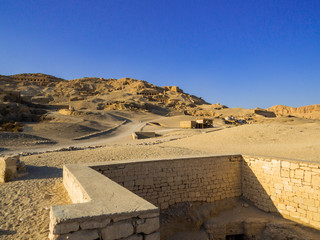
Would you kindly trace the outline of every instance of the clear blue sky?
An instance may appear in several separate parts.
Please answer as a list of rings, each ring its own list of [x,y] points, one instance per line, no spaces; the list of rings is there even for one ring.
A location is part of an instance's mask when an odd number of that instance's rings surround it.
[[[130,77],[145,80],[157,85],[179,85],[185,92],[199,96],[212,103],[220,102],[230,107],[268,107],[278,104],[297,106],[313,104],[320,104],[320,0],[164,0],[108,0],[103,1],[57,0],[0,0],[0,73],[5,75],[28,72],[41,72],[68,79],[90,76],[109,78]]]

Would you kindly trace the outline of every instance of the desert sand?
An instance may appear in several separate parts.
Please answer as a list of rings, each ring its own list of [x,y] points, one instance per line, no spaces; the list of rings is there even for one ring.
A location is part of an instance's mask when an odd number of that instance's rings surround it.
[[[124,90],[131,84],[133,89],[154,88],[159,89],[144,82],[137,82],[130,80],[112,81],[111,85],[102,89],[107,93],[112,88],[117,88],[112,95],[81,95],[81,90],[77,89],[62,92],[65,82],[55,83],[55,86],[25,84],[21,86],[21,91],[30,94],[35,94],[42,91],[46,97],[53,97],[56,104],[71,104],[77,109],[74,111],[54,109],[41,115],[41,121],[31,122],[23,121],[23,132],[12,132],[4,131],[0,132],[0,154],[20,154],[27,167],[28,175],[0,185],[0,239],[47,239],[49,231],[49,209],[51,205],[69,204],[70,200],[62,184],[62,168],[64,164],[73,163],[98,162],[131,159],[153,159],[171,157],[229,154],[236,153],[267,156],[320,162],[320,120],[316,117],[318,113],[303,115],[303,111],[298,111],[299,116],[295,117],[292,111],[287,115],[277,110],[277,118],[268,118],[253,114],[251,109],[231,109],[219,104],[204,104],[200,98],[181,93],[179,89],[169,93],[169,99],[179,99],[175,101],[169,101],[165,107],[159,103],[148,110],[144,108],[133,109],[132,102],[149,103],[146,99]],[[179,120],[193,120],[201,116],[210,116],[213,120],[213,128],[201,129],[179,129]],[[130,135],[135,131],[156,131],[157,137],[148,139],[132,140]],[[97,91],[98,87],[93,84],[86,84],[86,80],[76,80],[72,86],[77,86],[88,89],[92,92]],[[247,124],[228,124],[223,119],[228,116],[234,116],[239,119],[245,119]],[[109,101],[113,97],[112,105],[103,105],[103,109],[99,110],[99,103]],[[118,102],[122,98],[132,105],[126,106]],[[29,111],[31,117],[34,112],[24,109],[25,113]],[[18,109],[22,110],[22,105],[17,105]],[[15,112],[18,117],[20,112]]]

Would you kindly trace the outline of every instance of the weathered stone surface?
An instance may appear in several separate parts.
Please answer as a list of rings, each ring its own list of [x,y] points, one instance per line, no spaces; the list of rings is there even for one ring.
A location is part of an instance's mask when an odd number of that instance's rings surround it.
[[[113,222],[118,222],[129,219],[133,216],[124,215],[123,216],[119,216],[115,217],[112,218]]]
[[[53,234],[65,234],[79,230],[79,223],[77,222],[68,222],[66,223],[61,223],[54,226],[53,227]]]
[[[8,181],[16,177],[17,177],[17,166],[16,164],[19,158],[19,156],[3,156],[5,157],[0,157],[0,183],[3,183]]]
[[[111,219],[104,219],[106,220],[98,221],[90,221],[90,220],[80,223],[80,228],[85,230],[86,229],[97,229],[106,227],[109,223],[110,223]]]
[[[59,236],[55,236],[55,238],[51,238],[50,240],[95,240],[99,238],[99,234],[97,230],[86,230],[84,231],[78,231],[73,233],[60,235]]]
[[[108,226],[102,230],[102,236],[103,240],[111,240],[124,238],[128,237],[134,233],[134,229],[132,224],[130,223],[122,223],[121,222]]]
[[[320,174],[318,175],[314,175],[312,178],[312,184],[317,187],[320,188]]]
[[[160,228],[159,218],[148,218],[150,219],[145,219],[147,220],[143,223],[139,225],[138,223],[137,227],[137,233],[142,233],[149,234],[156,231]]]
[[[123,239],[124,240],[143,240],[143,235],[139,234],[135,235],[133,235],[127,238]]]
[[[158,232],[154,232],[156,233],[149,234],[144,236],[144,240],[160,240],[160,233]]]
[[[142,219],[149,218],[158,217],[160,215],[158,211],[157,213],[148,213],[140,214],[138,217]]]

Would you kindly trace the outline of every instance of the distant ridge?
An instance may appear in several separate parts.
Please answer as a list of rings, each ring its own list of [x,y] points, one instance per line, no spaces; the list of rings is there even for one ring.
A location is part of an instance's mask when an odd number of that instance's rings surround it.
[[[314,119],[320,119],[320,104],[316,104],[312,105],[297,107],[291,107],[283,105],[276,105],[272,107],[266,109],[266,110],[274,112],[277,115],[281,115],[286,116],[290,115],[300,117]]]
[[[200,105],[207,105],[208,103],[200,97],[186,93],[177,86],[166,86],[160,87],[143,80],[139,80],[127,77],[118,79],[110,78],[109,79],[93,77],[86,77],[79,79],[67,80],[50,75],[39,73],[24,73],[6,76],[0,74],[0,84],[3,92],[14,91],[18,92],[24,97],[31,97],[32,100],[46,102],[52,104],[65,104],[73,106],[75,109],[90,110],[118,110],[141,111],[151,112],[162,115],[175,112],[184,113],[193,115],[198,113],[201,109]]]

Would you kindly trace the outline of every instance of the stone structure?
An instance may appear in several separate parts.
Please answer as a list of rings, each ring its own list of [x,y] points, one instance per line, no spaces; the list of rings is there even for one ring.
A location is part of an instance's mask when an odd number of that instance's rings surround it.
[[[47,104],[54,99],[46,96],[34,96],[36,97],[32,97],[31,100],[33,103],[46,104]]]
[[[24,162],[21,162],[19,156],[20,155],[13,155],[11,156],[4,156],[0,157],[0,183],[3,183],[18,177],[22,176],[26,174],[26,171]]]
[[[258,109],[254,109],[251,111],[255,114],[263,116],[268,118],[272,118],[276,117],[276,114],[274,112],[265,110],[264,109],[256,108]]]
[[[155,132],[135,132],[133,133],[132,134],[132,138],[135,139],[139,139],[152,138],[156,137],[156,136]]]
[[[52,206],[50,214],[50,232],[49,239],[84,239],[88,240],[101,239],[107,240],[118,239],[135,239],[140,240],[147,239],[151,240],[156,239],[160,239],[159,231],[159,212],[158,208],[150,203],[89,167],[84,165],[66,165],[63,171],[63,180],[70,197],[75,204],[62,206]]]
[[[21,96],[20,92],[16,91],[2,91],[0,88],[0,102],[13,102],[20,103],[21,101]]]
[[[166,91],[172,91],[178,93],[183,93],[183,91],[177,86],[163,86],[162,88]]]
[[[320,229],[320,163],[304,162],[281,159],[261,157],[243,156],[242,179],[242,192],[244,197],[252,202],[260,209],[267,212],[274,212],[279,213],[283,216],[294,221]]]
[[[196,128],[196,121],[180,121],[180,128]]]
[[[196,122],[196,128],[208,128],[213,126],[213,120],[211,119],[204,118],[202,119],[197,119]]]
[[[208,128],[213,126],[213,120],[211,119],[204,118],[202,119],[198,119],[195,121],[180,121],[180,128]]]
[[[50,239],[75,239],[79,236],[85,239],[160,239],[159,230],[159,212],[158,208],[165,209],[170,205],[181,202],[194,201],[213,202],[242,196],[252,202],[255,206],[264,211],[280,214],[284,217],[320,230],[320,163],[300,162],[290,160],[251,156],[231,155],[225,156],[195,157],[191,158],[162,160],[125,161],[79,165],[64,165],[64,183],[74,204],[63,206],[53,206],[51,210]],[[226,229],[219,229],[211,239],[225,239],[229,232],[228,226]]]
[[[53,76],[44,74],[36,73],[32,73],[34,74],[22,74],[12,75],[11,77],[15,80],[21,81],[38,82],[57,82],[64,81],[63,79],[57,78]]]
[[[139,91],[137,91],[137,95],[152,96],[158,95],[159,93],[157,90],[153,89],[143,89]]]

